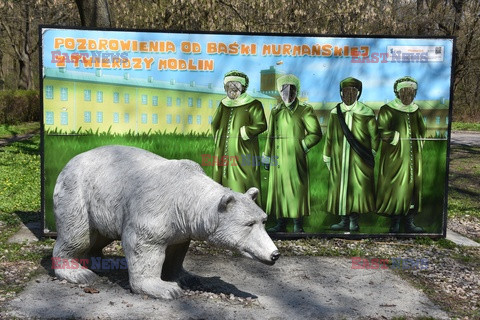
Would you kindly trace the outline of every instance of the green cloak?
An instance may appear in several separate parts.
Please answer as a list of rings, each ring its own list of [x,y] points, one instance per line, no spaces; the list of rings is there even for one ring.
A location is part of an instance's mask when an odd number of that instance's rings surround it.
[[[380,155],[377,188],[377,199],[376,204],[378,213],[388,215],[406,215],[411,208],[415,212],[421,212],[422,206],[422,158],[423,140],[425,136],[426,130],[422,114],[415,103],[405,107],[398,98],[381,107],[378,116],[378,128],[382,142]]]
[[[271,159],[266,210],[267,214],[275,214],[277,218],[297,218],[309,215],[310,208],[309,179],[306,153],[319,142],[322,136],[321,129],[312,107],[306,104],[300,103],[297,98],[289,108],[282,102],[273,109],[270,116],[268,132],[264,155]]]
[[[339,215],[347,215],[353,213],[364,213],[375,212],[375,196],[374,169],[368,165],[354,150],[347,141],[340,124],[336,107],[331,112],[328,123],[324,148],[324,160],[329,168],[330,173],[329,178],[329,189],[327,203],[327,212]],[[374,154],[378,148],[379,144],[379,139],[375,115],[372,109],[358,101],[353,106],[346,106],[343,102],[340,105],[341,110],[345,117],[345,122],[355,138],[364,146]]]
[[[263,107],[260,101],[252,98],[245,93],[235,100],[231,100],[227,98],[223,99],[218,108],[212,121],[212,131],[215,142],[215,150],[214,159],[219,159],[218,164],[214,163],[213,172],[213,179],[217,182],[235,191],[243,193],[251,187],[255,187],[261,190],[260,177],[260,159],[258,139],[257,136],[266,130],[267,126]],[[228,157],[226,162],[222,164],[221,157]],[[260,192],[257,198],[257,204],[261,203]]]

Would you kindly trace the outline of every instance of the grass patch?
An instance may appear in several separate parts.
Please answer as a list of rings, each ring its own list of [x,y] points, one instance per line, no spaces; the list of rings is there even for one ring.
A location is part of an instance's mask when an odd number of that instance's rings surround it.
[[[30,139],[16,142],[4,147],[0,148],[0,298],[14,297],[32,277],[45,270],[41,268],[40,261],[51,254],[54,241],[49,239],[31,243],[8,243],[8,239],[18,231],[22,223],[41,220],[40,211],[40,166],[39,147],[40,139],[38,135]],[[10,131],[21,134],[38,130],[38,123],[28,123],[23,125],[9,127]]]
[[[415,238],[414,243],[418,245],[426,245],[428,246],[433,244],[434,242],[431,238],[425,237],[417,237],[419,238]]]
[[[457,247],[457,245],[453,242],[452,241],[445,238],[441,238],[436,241],[437,245],[443,248],[448,249],[453,249]]]
[[[39,132],[40,128],[40,124],[37,122],[25,122],[27,123],[14,124],[10,125],[6,124],[1,124],[0,127],[0,138],[8,138],[14,136],[31,133],[38,132]]]
[[[454,122],[456,121],[452,122],[452,130],[469,131],[480,131],[480,123],[474,123],[458,122]]]
[[[452,145],[451,148],[449,182],[449,192],[448,213],[449,217],[464,216],[473,216],[480,219],[480,204],[478,200],[480,196],[480,147],[475,147]]]
[[[18,211],[31,212],[36,212],[40,211],[40,167],[39,144],[39,136],[35,136],[33,139],[20,141],[11,144],[11,145],[0,148],[0,212],[11,213]]]

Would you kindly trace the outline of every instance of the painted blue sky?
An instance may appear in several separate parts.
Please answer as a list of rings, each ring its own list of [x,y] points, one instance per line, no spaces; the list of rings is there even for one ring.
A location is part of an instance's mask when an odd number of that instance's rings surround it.
[[[419,83],[417,100],[448,99],[450,94],[451,60],[453,41],[448,39],[412,39],[366,38],[305,37],[283,36],[195,34],[146,32],[73,30],[67,29],[46,29],[43,33],[43,46],[42,50],[44,67],[56,67],[51,61],[53,48],[54,38],[58,37],[65,38],[110,39],[148,41],[171,41],[176,45],[177,53],[152,53],[128,52],[128,57],[152,57],[156,60],[151,70],[102,70],[104,74],[123,75],[126,71],[130,72],[131,78],[146,78],[151,75],[156,80],[169,80],[174,79],[178,82],[187,82],[194,81],[201,86],[210,83],[217,87],[223,87],[223,74],[233,69],[245,72],[250,78],[250,89],[260,90],[260,71],[274,65],[281,72],[294,74],[301,79],[302,91],[307,91],[309,100],[314,102],[327,101],[339,101],[339,81],[350,76],[360,79],[363,83],[362,101],[379,101],[394,99],[393,84],[397,78],[407,75],[414,77]],[[285,44],[298,45],[330,44],[334,46],[370,46],[370,53],[387,53],[387,46],[420,46],[443,47],[444,57],[443,62],[352,63],[351,57],[322,57],[262,56],[262,48],[264,44],[272,44],[281,45]],[[169,58],[184,59],[214,59],[214,71],[173,71],[157,70],[156,61]],[[257,47],[257,55],[244,55],[206,54],[206,42],[249,44],[255,43]],[[203,52],[196,54],[187,54],[180,51],[182,41],[199,42]],[[87,72],[96,72],[92,69],[76,68],[68,63],[67,70]],[[80,51],[71,51],[63,48],[59,51],[71,53]]]

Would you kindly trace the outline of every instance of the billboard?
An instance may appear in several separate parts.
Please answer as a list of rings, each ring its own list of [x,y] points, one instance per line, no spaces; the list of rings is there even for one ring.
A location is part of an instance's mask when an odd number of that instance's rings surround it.
[[[446,236],[447,177],[451,105],[452,66],[454,38],[423,38],[256,34],[178,33],[151,31],[78,29],[42,27],[41,80],[43,92],[43,122],[42,195],[46,229],[54,232],[53,193],[57,177],[68,161],[80,153],[105,145],[124,145],[140,147],[168,159],[190,159],[201,165],[206,174],[225,187],[244,193],[252,186],[260,190],[256,202],[268,214],[267,229],[274,236],[287,238],[317,236],[364,237],[373,236]]]

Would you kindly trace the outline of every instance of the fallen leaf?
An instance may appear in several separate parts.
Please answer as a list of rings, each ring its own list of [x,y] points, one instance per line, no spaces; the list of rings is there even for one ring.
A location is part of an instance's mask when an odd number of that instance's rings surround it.
[[[99,291],[97,289],[89,287],[85,287],[84,290],[85,293],[96,294],[94,293],[99,293]]]

